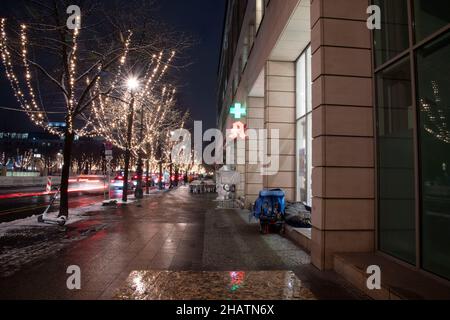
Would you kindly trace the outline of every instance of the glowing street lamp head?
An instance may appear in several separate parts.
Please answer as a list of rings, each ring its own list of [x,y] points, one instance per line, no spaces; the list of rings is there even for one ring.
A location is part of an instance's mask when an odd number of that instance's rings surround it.
[[[136,91],[139,87],[140,84],[139,83],[138,79],[134,77],[131,77],[127,79],[127,86],[130,91]]]

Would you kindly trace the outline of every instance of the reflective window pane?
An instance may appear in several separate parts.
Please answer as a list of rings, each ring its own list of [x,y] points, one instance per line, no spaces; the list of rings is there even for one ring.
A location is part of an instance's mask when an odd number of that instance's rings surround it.
[[[297,132],[297,201],[301,201],[312,205],[312,192],[311,187],[312,165],[312,95],[311,52],[310,46],[308,46],[301,55],[297,61],[296,70],[296,108]]]
[[[401,61],[395,65],[387,68],[377,74],[377,106],[378,128],[378,177],[379,199],[379,245],[381,250],[407,262],[415,264],[415,188],[413,121],[413,114],[411,84],[410,64],[409,59]]]
[[[311,63],[312,65],[312,59],[311,48],[310,45],[306,51],[305,50],[306,60],[306,111],[311,113],[312,109],[312,68]]]
[[[307,102],[306,98],[307,94],[306,87],[306,83],[307,79],[306,74],[306,57],[303,53],[298,60],[296,66],[296,118],[298,119],[306,114],[306,102]]]
[[[425,269],[450,279],[450,90],[450,32],[443,37],[420,49],[417,53],[417,66],[418,108],[420,108],[422,195],[422,262]]]
[[[382,64],[407,49],[409,45],[408,16],[407,0],[376,0],[372,3],[379,6],[381,10],[381,30],[374,30],[374,45],[376,66],[378,66]]]
[[[265,1],[263,0],[256,0],[256,31],[258,31],[260,27],[262,20],[264,16],[265,10]]]
[[[297,150],[297,201],[307,201],[307,155],[306,157],[307,149],[307,133],[306,118],[301,118],[303,119],[297,121],[297,140],[296,138]]]
[[[306,174],[307,184],[306,189],[307,193],[306,198],[306,203],[310,206],[312,206],[312,168],[313,170],[312,163],[312,129],[312,113],[307,114],[307,163]]]
[[[450,0],[414,0],[415,30],[416,36],[416,40],[418,41],[422,40],[436,31],[450,23]]]

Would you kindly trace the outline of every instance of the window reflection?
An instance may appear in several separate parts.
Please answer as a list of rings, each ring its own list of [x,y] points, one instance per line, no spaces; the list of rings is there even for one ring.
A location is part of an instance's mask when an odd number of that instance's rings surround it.
[[[307,119],[303,118],[297,122],[297,200],[299,201],[306,202],[307,200],[306,194],[307,186],[307,154],[306,156],[307,151],[306,130],[306,120]]]
[[[380,7],[382,16],[381,19],[381,30],[374,30],[374,48],[376,65],[379,66],[408,48],[409,42],[407,0],[391,0],[387,1],[383,0],[376,0],[372,2]]]
[[[379,216],[380,249],[385,252],[411,263],[415,263],[415,199],[413,118],[410,65],[409,59],[405,59],[377,74],[377,87],[378,145]]]
[[[450,63],[448,57],[450,57],[450,33],[417,51],[418,95],[418,106],[420,110],[421,150],[422,192],[422,217],[423,223],[422,227],[423,265],[425,269],[444,276],[450,278],[450,172],[450,93],[448,89],[450,85]]]
[[[450,21],[450,0],[414,0],[415,29],[416,36],[416,40],[418,41],[422,40],[433,33],[437,31],[441,28],[447,25]]]
[[[311,52],[309,45],[297,60],[296,71],[296,104],[297,134],[296,141],[297,175],[297,200],[306,203],[310,206],[312,205],[312,95]]]

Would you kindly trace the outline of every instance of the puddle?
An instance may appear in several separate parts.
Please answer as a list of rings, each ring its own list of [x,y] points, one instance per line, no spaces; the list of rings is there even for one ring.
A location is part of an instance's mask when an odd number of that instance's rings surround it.
[[[303,287],[302,283],[292,271],[261,271],[203,272],[183,272],[161,271],[133,271],[127,279],[124,286],[118,291],[114,299],[127,300],[312,300],[316,299],[309,289]]]

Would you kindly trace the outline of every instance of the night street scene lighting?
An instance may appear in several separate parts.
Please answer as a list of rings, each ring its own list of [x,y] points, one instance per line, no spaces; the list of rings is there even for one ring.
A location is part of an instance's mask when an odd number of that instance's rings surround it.
[[[75,301],[108,301],[108,309],[140,308],[178,319],[286,318],[312,316],[325,311],[367,317],[351,305],[366,306],[371,315],[385,317],[395,307],[403,313],[437,308],[431,301],[450,300],[450,32],[450,0],[224,0],[3,0],[0,4],[0,300],[15,313],[36,309],[50,315],[54,307]],[[87,309],[68,306],[72,314]],[[20,308],[29,299],[37,306]],[[391,305],[388,300],[405,300]]]

